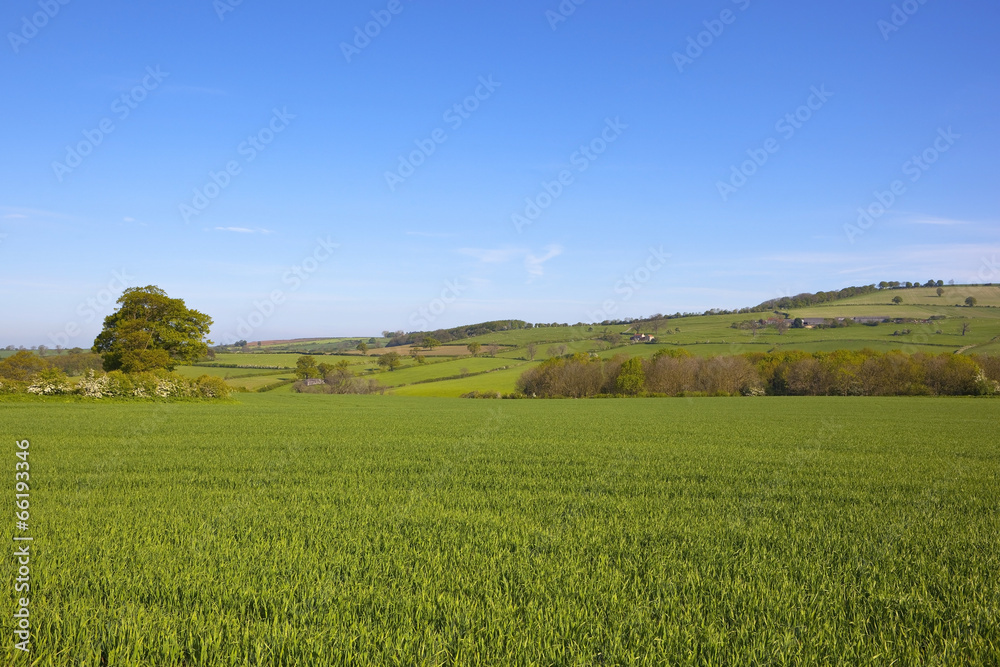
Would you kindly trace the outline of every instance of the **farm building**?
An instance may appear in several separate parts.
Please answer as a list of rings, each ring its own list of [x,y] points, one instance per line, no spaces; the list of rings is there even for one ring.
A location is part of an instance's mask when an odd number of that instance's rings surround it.
[[[631,337],[630,340],[633,343],[647,343],[652,342],[656,339],[654,336],[643,334],[636,334]]]

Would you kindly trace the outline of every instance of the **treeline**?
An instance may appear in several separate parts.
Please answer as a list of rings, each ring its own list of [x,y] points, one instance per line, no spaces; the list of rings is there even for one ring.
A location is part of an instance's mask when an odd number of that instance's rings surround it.
[[[755,310],[762,311],[785,310],[789,309],[802,308],[823,303],[877,292],[879,288],[874,285],[853,286],[834,291],[823,291],[815,293],[804,293],[793,296],[769,300],[757,306]]]
[[[68,376],[80,376],[89,371],[100,371],[102,367],[102,359],[100,355],[88,352],[73,352],[45,357],[26,351],[22,350],[0,362],[0,378],[22,382],[26,382],[39,373],[48,370],[56,370]]]
[[[433,331],[397,332],[385,346],[390,347],[412,344],[417,345],[427,338],[432,338],[443,344],[449,342],[502,331],[525,329],[534,327],[536,325],[520,320],[499,320]]]
[[[618,357],[606,361],[583,353],[566,358],[552,358],[525,372],[517,381],[517,390],[527,396],[580,398],[605,395],[714,396],[751,396],[774,395],[814,396],[854,396],[987,395],[1000,394],[1000,358],[985,356],[907,354],[896,351],[883,353],[865,349],[861,351],[752,353],[708,358],[694,357],[683,349],[662,350],[649,359]]]

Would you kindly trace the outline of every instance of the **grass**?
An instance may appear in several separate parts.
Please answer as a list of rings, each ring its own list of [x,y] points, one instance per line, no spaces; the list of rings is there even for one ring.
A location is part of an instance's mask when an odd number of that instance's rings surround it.
[[[242,368],[208,367],[209,366],[177,366],[174,370],[174,372],[184,377],[191,378],[196,378],[202,375],[207,375],[219,377],[227,380],[262,376],[268,376],[273,377],[277,375],[288,374],[288,369],[282,370],[271,370],[267,371]]]
[[[410,365],[405,368],[391,372],[384,372],[377,375],[376,379],[388,386],[395,386],[433,380],[440,378],[453,377],[463,374],[463,370],[473,373],[479,373],[514,364],[509,359],[482,357],[468,357],[441,362],[431,362],[420,365]]]
[[[965,299],[970,296],[976,297],[979,306],[1000,306],[1000,285],[958,285],[952,286],[946,285],[942,287],[945,293],[938,297],[936,292],[937,288],[926,287],[883,291],[858,296],[840,300],[836,303],[844,305],[869,304],[890,304],[894,295],[903,298],[905,304],[922,304],[935,306],[946,305],[964,305]]]
[[[473,376],[421,384],[416,384],[395,388],[391,393],[401,396],[421,396],[426,397],[433,396],[454,398],[473,391],[508,393],[514,392],[517,378],[530,367],[531,363],[521,362],[521,364],[504,370],[498,370]]]
[[[33,665],[112,665],[715,664],[996,664],[1000,657],[1000,515],[996,491],[1000,469],[995,437],[1000,401],[965,399],[689,399],[558,401],[491,401],[252,394],[226,404],[0,403],[3,439],[31,438]],[[0,605],[12,609],[14,568],[6,567]],[[7,664],[20,664],[9,639],[0,650]]]
[[[205,363],[228,364],[234,364],[248,366],[274,366],[288,368],[294,368],[297,360],[301,355],[293,353],[219,353],[213,362]],[[333,363],[343,357],[331,357]]]

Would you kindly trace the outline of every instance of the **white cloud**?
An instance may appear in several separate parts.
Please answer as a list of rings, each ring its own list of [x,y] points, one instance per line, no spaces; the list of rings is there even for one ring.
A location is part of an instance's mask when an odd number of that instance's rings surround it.
[[[258,228],[256,229],[241,227],[229,226],[231,227],[215,227],[215,231],[221,231],[248,234],[269,234],[274,233],[270,230]]]
[[[404,233],[409,236],[423,237],[428,238],[450,238],[454,236],[454,234],[446,233],[434,233],[415,231],[408,231]]]
[[[943,218],[925,217],[919,217],[917,218],[912,218],[904,221],[909,224],[930,225],[943,226],[950,226],[975,224],[969,221]]]
[[[545,246],[545,254],[537,257],[529,248],[505,247],[492,249],[464,248],[457,250],[460,253],[474,258],[483,264],[502,264],[521,259],[529,277],[529,282],[540,276],[544,275],[544,263],[563,253],[563,247],[556,245]]]
[[[524,265],[529,274],[529,282],[535,278],[544,275],[544,263],[562,254],[563,248],[557,245],[551,245],[546,247],[546,254],[540,257],[531,254],[527,254],[524,260]]]
[[[490,249],[462,248],[457,251],[460,253],[472,257],[483,263],[489,264],[504,263],[525,255],[528,251],[524,249],[512,247],[504,247],[506,248]]]

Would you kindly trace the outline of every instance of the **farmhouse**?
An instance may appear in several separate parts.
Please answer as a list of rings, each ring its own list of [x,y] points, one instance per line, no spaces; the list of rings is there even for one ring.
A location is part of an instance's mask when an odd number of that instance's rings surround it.
[[[654,341],[655,337],[650,335],[642,334],[635,334],[629,339],[633,343],[649,343]]]

